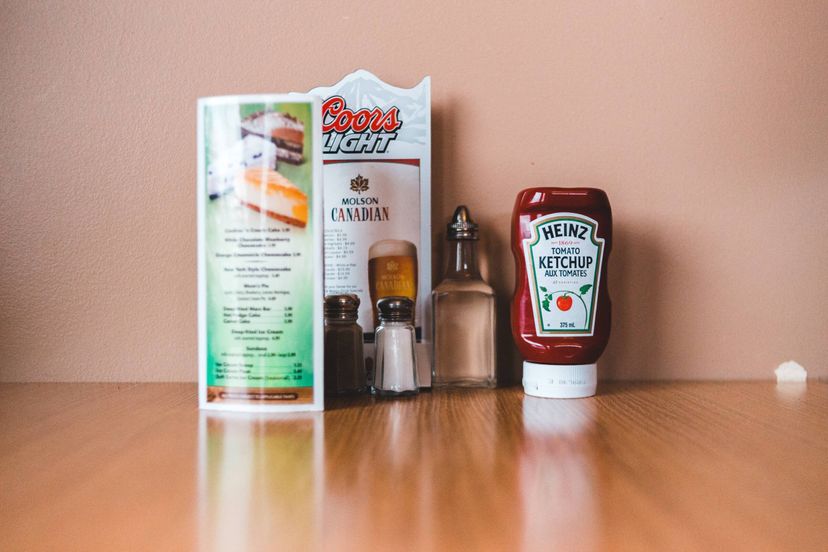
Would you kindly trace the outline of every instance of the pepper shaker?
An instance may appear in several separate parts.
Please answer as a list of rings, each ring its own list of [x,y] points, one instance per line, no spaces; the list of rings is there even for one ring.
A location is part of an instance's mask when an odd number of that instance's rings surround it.
[[[325,325],[324,344],[325,394],[329,396],[356,394],[365,391],[366,383],[365,366],[363,356],[363,331],[357,322],[360,300],[355,294],[333,295],[325,297],[324,306]]]

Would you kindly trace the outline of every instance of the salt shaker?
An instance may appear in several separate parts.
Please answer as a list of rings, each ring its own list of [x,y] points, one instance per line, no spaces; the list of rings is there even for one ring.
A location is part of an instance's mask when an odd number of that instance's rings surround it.
[[[375,332],[376,350],[372,391],[381,396],[390,396],[409,395],[419,393],[415,352],[415,332],[413,321],[414,302],[406,297],[392,296],[377,300],[379,324]]]
[[[365,366],[363,356],[363,331],[357,322],[360,300],[355,294],[333,295],[325,297],[324,306],[325,325],[324,342],[325,394],[329,396],[352,394],[363,392],[366,386]]]

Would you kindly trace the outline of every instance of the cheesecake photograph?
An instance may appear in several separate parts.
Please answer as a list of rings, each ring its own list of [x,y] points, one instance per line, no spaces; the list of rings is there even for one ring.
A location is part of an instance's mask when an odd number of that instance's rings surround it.
[[[301,228],[306,226],[308,219],[308,197],[302,190],[277,171],[262,166],[246,169],[236,177],[234,185],[235,195],[242,204],[255,211],[265,214],[273,219]]]
[[[255,102],[228,105],[215,112],[210,120],[208,133],[210,138],[206,151],[206,180],[211,209],[229,225],[240,224],[252,212],[265,215],[272,225],[286,224],[295,229],[304,229],[309,221],[309,197],[306,187],[310,172],[310,143],[304,144],[311,136],[305,134],[306,118],[288,104],[275,104]]]

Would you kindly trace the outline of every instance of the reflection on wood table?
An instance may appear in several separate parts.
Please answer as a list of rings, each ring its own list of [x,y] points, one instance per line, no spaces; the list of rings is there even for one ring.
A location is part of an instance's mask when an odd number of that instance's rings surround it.
[[[828,384],[779,386],[768,383],[602,384],[597,397],[578,401],[526,398],[519,388],[457,392],[431,392],[404,400],[344,399],[329,402],[326,413],[272,417],[198,412],[195,384],[0,384],[0,526],[4,550],[149,550],[456,549],[460,550],[571,549],[825,549],[828,535]]]

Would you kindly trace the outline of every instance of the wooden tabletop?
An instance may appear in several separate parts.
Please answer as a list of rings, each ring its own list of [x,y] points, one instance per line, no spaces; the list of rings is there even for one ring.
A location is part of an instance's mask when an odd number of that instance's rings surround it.
[[[404,400],[336,400],[325,413],[274,417],[199,413],[194,384],[0,384],[0,546],[4,550],[455,550],[585,550],[616,549],[825,550],[828,544],[828,384],[713,383],[603,384],[597,397],[575,401],[526,398],[519,388],[462,392],[431,392]]]

